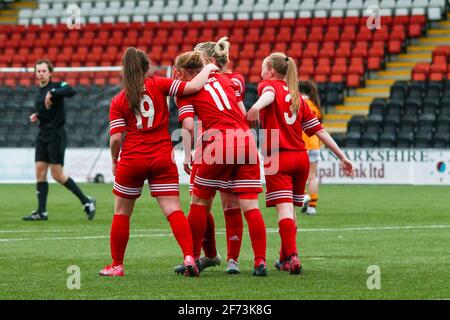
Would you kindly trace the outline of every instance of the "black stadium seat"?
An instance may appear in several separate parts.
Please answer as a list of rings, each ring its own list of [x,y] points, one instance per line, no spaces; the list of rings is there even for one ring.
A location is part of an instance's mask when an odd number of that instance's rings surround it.
[[[374,133],[378,134],[381,130],[383,118],[380,116],[376,116],[372,115],[367,119],[365,128],[365,132],[369,133]]]
[[[378,134],[374,132],[365,132],[362,137],[361,140],[361,147],[368,148],[372,148],[377,147],[378,143]]]
[[[390,148],[395,147],[396,136],[395,132],[383,132],[379,137],[378,146],[381,148]]]
[[[403,101],[397,100],[389,100],[386,105],[387,115],[401,115],[402,113],[404,104]]]
[[[421,81],[416,81],[418,82],[414,82],[410,83],[408,91],[408,95],[406,101],[409,101],[410,99],[416,101],[418,100],[419,102],[422,100],[424,91],[425,91],[425,82]]]
[[[348,132],[361,132],[364,127],[365,122],[365,118],[364,116],[354,115],[348,123],[347,128]]]
[[[410,148],[412,144],[414,137],[414,133],[412,132],[400,132],[397,136],[396,146],[399,148]]]
[[[432,141],[432,133],[430,132],[420,132],[415,135],[414,143],[414,147],[419,148],[427,148],[431,147]]]
[[[386,108],[386,99],[380,98],[376,98],[371,102],[370,107],[369,114],[372,115],[372,114],[377,115],[384,115]]]
[[[417,116],[413,115],[415,116],[407,116],[403,117],[401,123],[400,121],[400,125],[399,132],[413,132],[415,129],[417,122]]]
[[[348,132],[344,139],[343,140],[343,145],[348,148],[356,148],[360,147],[361,132]]]

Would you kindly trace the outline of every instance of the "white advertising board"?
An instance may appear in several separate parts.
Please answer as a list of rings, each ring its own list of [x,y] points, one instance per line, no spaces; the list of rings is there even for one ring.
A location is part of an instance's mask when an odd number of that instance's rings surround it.
[[[339,162],[329,150],[322,148],[318,173],[321,183],[326,184],[402,184],[425,185],[450,185],[450,150],[426,149],[349,149],[345,150],[348,157],[354,164],[356,176],[353,180],[345,177],[339,167]],[[85,182],[99,174],[103,175],[105,182],[113,182],[109,149],[86,148],[74,149],[70,148],[66,150],[65,163],[65,174],[81,182]],[[22,148],[6,148],[0,150],[0,183],[19,183],[35,181],[34,160],[34,149]],[[189,183],[189,177],[183,172],[182,161],[183,157],[182,152],[177,150],[175,156],[180,175],[180,183],[185,184]]]

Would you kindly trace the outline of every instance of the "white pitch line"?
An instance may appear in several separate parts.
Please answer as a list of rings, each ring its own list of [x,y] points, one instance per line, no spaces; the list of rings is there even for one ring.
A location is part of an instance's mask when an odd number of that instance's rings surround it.
[[[299,233],[306,232],[336,232],[359,231],[369,231],[392,230],[399,230],[422,229],[437,229],[450,228],[450,225],[429,225],[427,226],[396,226],[374,227],[359,227],[337,228],[319,228],[299,229],[298,231]],[[104,236],[90,236],[68,237],[54,237],[32,238],[0,239],[0,242],[34,241],[69,240],[80,240],[103,239],[109,239],[109,234]],[[129,238],[159,237],[164,237],[173,236],[172,233],[160,233],[158,234],[131,234]],[[268,228],[266,233],[278,233],[278,228]],[[218,234],[226,234],[222,229],[218,229],[222,231],[215,232]],[[148,229],[148,231],[152,231],[152,229]]]

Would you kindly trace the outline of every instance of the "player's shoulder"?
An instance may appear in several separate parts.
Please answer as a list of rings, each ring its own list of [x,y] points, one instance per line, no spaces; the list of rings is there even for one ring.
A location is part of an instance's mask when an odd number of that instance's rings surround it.
[[[261,90],[265,88],[266,87],[273,87],[275,90],[277,86],[277,84],[275,80],[263,80],[258,83],[258,90]]]
[[[111,105],[118,107],[122,106],[126,101],[126,97],[125,90],[121,90],[120,92],[113,97],[111,101]]]

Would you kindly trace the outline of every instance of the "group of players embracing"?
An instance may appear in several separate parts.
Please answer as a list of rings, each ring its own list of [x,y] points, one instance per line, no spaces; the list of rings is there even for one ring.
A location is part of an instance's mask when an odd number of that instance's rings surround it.
[[[258,150],[251,128],[263,128],[265,136],[262,148],[266,186],[266,207],[276,207],[281,243],[280,256],[274,266],[279,270],[299,274],[303,270],[296,243],[297,225],[294,206],[302,206],[309,169],[309,161],[302,137],[302,131],[309,136],[315,135],[340,158],[342,168],[349,177],[353,175],[352,164],[321,125],[299,93],[297,67],[294,60],[282,53],[273,53],[264,59],[261,68],[262,81],[258,85],[259,100],[247,111],[244,105],[245,84],[243,76],[228,69],[230,44],[225,37],[218,41],[198,44],[193,51],[184,53],[176,58],[172,78],[146,76],[151,66],[145,52],[129,47],[123,55],[123,90],[112,100],[110,108],[110,145],[113,164],[115,207],[110,236],[112,263],[99,272],[104,276],[124,276],[123,260],[129,237],[130,218],[136,199],[140,197],[144,181],[148,180],[151,196],[155,197],[184,255],[183,264],[175,267],[175,272],[197,277],[204,268],[221,264],[221,258],[216,249],[215,226],[211,209],[215,193],[219,190],[225,218],[227,245],[227,274],[240,274],[238,261],[243,233],[243,215],[246,220],[254,255],[253,276],[267,276],[266,249],[266,226],[258,204],[258,196],[262,191]],[[190,174],[191,201],[188,217],[181,210],[177,167],[174,161],[172,142],[168,131],[169,117],[167,96],[175,97],[182,132],[185,153],[184,170]],[[198,117],[198,138],[194,139],[194,116]],[[190,148],[194,143],[196,148],[192,157]]]

